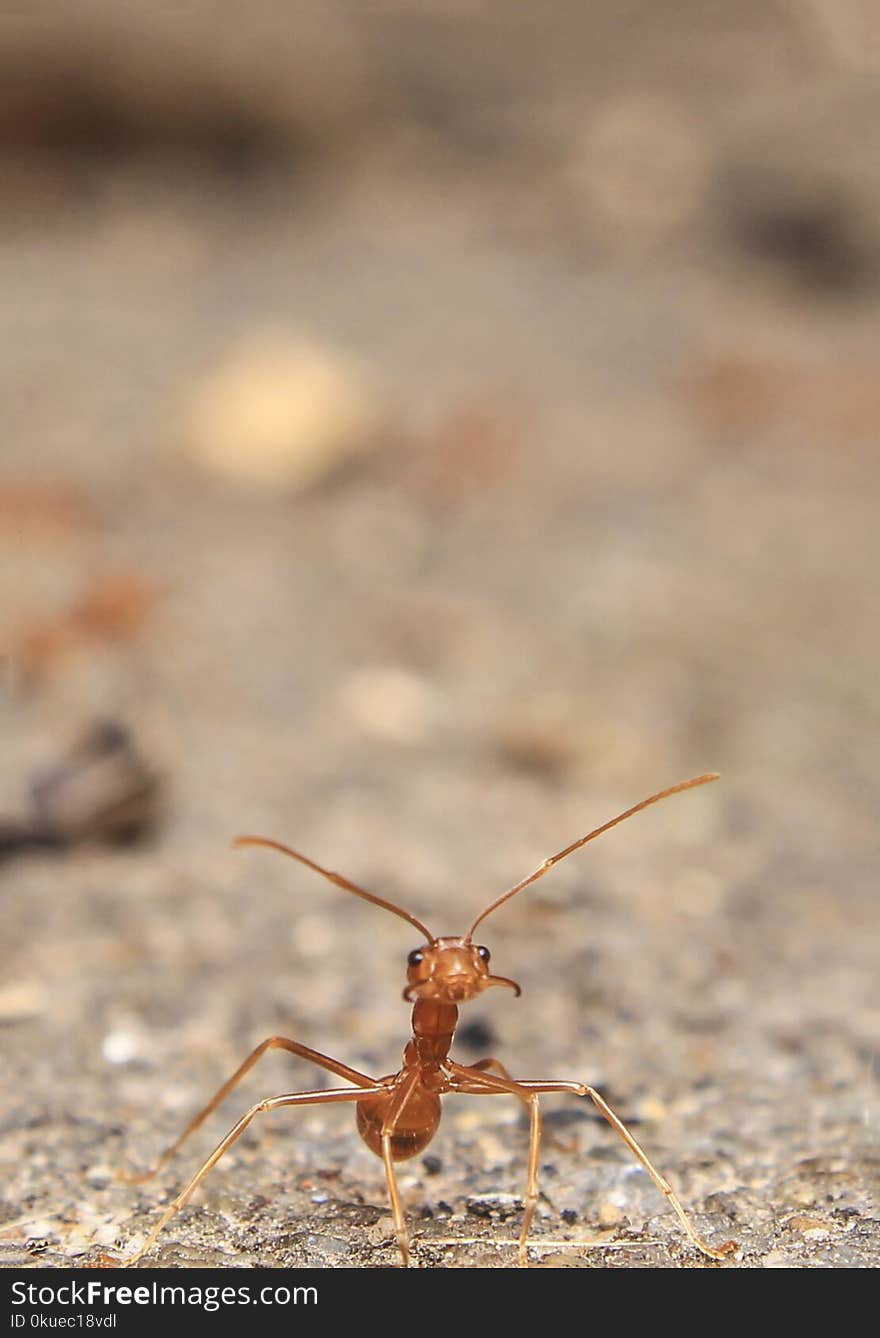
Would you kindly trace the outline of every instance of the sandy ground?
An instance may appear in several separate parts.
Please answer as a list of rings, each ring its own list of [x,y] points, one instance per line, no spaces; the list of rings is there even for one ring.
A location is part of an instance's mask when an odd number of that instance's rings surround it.
[[[210,172],[176,156],[23,171],[0,244],[0,375],[6,422],[0,478],[0,577],[5,651],[0,796],[10,821],[26,813],[28,780],[54,766],[96,718],[122,722],[162,786],[149,840],[22,852],[3,862],[0,1263],[63,1266],[136,1250],[163,1204],[252,1101],[325,1082],[307,1065],[273,1053],[156,1180],[135,1188],[116,1172],[147,1167],[260,1039],[280,1032],[376,1075],[395,1070],[409,1030],[401,989],[414,935],[404,924],[268,852],[229,849],[237,832],[271,834],[408,908],[438,933],[462,933],[480,908],[556,850],[656,789],[713,768],[722,781],[654,808],[568,860],[484,925],[494,969],[522,983],[521,999],[499,989],[468,1006],[455,1052],[465,1061],[496,1053],[517,1077],[574,1078],[600,1087],[672,1181],[710,1242],[739,1241],[738,1266],[875,1266],[880,1262],[877,1037],[877,307],[871,231],[875,184],[848,132],[877,100],[861,70],[782,26],[694,34],[692,69],[679,85],[667,35],[646,33],[632,59],[655,103],[599,75],[585,92],[574,56],[552,85],[461,75],[432,94],[449,114],[425,126],[404,93],[427,87],[403,23],[395,111],[301,163]],[[319,1108],[258,1119],[144,1261],[163,1266],[390,1265],[398,1259],[380,1164],[359,1140],[351,1109]],[[586,1102],[549,1097],[532,1263],[564,1267],[701,1265],[647,1175]],[[514,1101],[450,1097],[436,1142],[399,1173],[418,1266],[513,1266],[525,1176],[528,1127]],[[233,440],[242,469],[208,458],[192,432],[193,404],[220,385],[216,422],[234,418],[221,396],[243,350],[306,347],[358,387],[342,442],[315,429],[314,477],[297,457],[262,478],[246,427]],[[773,243],[781,165],[794,174],[802,242]],[[386,78],[374,34],[347,106],[363,108]],[[83,615],[82,603],[108,579],[122,581],[121,609]],[[831,211],[811,211],[837,134]],[[527,69],[528,34],[512,33],[507,71]],[[796,114],[805,77],[815,82],[809,136]],[[343,392],[331,390],[316,413],[333,421]],[[598,71],[615,41],[590,47]]]

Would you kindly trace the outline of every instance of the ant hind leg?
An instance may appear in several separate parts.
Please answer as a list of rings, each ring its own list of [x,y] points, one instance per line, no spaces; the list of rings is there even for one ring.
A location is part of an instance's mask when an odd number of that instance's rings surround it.
[[[653,1165],[647,1155],[625,1125],[595,1089],[577,1084],[572,1084],[580,1089],[577,1093],[589,1096],[606,1120],[624,1141],[647,1172],[656,1186],[666,1197],[677,1216],[686,1234],[699,1251],[712,1260],[721,1261],[737,1249],[737,1242],[730,1240],[717,1249],[709,1246],[696,1231],[670,1183]]]
[[[718,1249],[708,1245],[696,1231],[669,1181],[655,1168],[645,1152],[623,1122],[595,1089],[580,1083],[568,1081],[529,1081],[511,1080],[507,1082],[484,1072],[490,1065],[497,1066],[497,1061],[482,1061],[479,1066],[472,1067],[451,1064],[453,1071],[466,1081],[456,1090],[483,1093],[510,1091],[522,1100],[535,1099],[539,1093],[565,1092],[591,1099],[602,1115],[627,1145],[672,1207],[688,1237],[700,1252],[714,1261],[725,1260],[737,1247],[736,1242],[728,1241]],[[520,1261],[524,1262],[526,1233],[534,1212],[534,1203],[530,1207],[527,1193],[526,1219],[520,1241]],[[530,1191],[533,1177],[532,1163],[534,1158],[534,1176],[536,1181],[538,1148],[533,1125],[530,1141]],[[541,1139],[539,1121],[537,1139]]]
[[[700,1252],[712,1260],[722,1261],[738,1248],[735,1241],[727,1241],[718,1250],[707,1244],[695,1229],[670,1183],[654,1166],[643,1149],[623,1122],[595,1089],[580,1083],[569,1081],[533,1082],[535,1081],[516,1081],[516,1086],[526,1093],[568,1092],[581,1097],[589,1097],[605,1119],[624,1141],[672,1207],[688,1237]]]

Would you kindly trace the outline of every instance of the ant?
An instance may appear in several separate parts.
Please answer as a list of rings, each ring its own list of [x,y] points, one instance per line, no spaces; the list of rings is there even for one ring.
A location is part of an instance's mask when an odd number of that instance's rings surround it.
[[[403,1000],[413,1004],[412,1031],[399,1072],[376,1080],[292,1039],[274,1035],[258,1045],[161,1157],[152,1172],[124,1177],[134,1184],[154,1177],[268,1050],[282,1049],[322,1067],[351,1085],[342,1088],[305,1091],[263,1099],[241,1117],[166,1209],[139,1251],[125,1263],[128,1267],[148,1252],[167,1223],[188,1201],[209,1172],[259,1114],[284,1107],[326,1103],[355,1102],[358,1132],[383,1163],[396,1236],[404,1267],[410,1262],[410,1242],[393,1163],[418,1155],[432,1140],[441,1119],[441,1096],[452,1093],[476,1095],[510,1094],[529,1111],[530,1133],[524,1214],[519,1239],[519,1264],[527,1264],[527,1241],[538,1198],[538,1172],[542,1125],[539,1094],[559,1092],[589,1098],[624,1141],[667,1199],[694,1246],[711,1260],[722,1260],[738,1247],[732,1240],[714,1249],[697,1234],[670,1183],[657,1171],[633,1135],[595,1089],[575,1081],[514,1080],[497,1058],[487,1058],[469,1066],[450,1059],[459,1006],[496,985],[522,993],[516,981],[489,973],[490,950],[473,942],[474,931],[492,913],[586,843],[656,802],[719,778],[716,773],[707,773],[676,784],[647,798],[545,860],[539,868],[500,896],[478,915],[464,936],[434,936],[417,917],[273,839],[255,836],[238,836],[235,846],[264,846],[284,853],[344,889],[404,919],[424,936],[425,943],[409,953]]]

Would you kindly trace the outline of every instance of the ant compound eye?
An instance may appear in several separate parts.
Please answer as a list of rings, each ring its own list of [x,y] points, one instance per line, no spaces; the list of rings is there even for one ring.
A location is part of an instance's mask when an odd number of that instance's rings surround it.
[[[478,954],[484,963],[488,964],[490,960],[490,951],[485,946],[481,946],[476,949]]]
[[[417,949],[409,953],[407,960],[408,965],[411,969],[417,967],[422,961],[424,957],[423,950]]]

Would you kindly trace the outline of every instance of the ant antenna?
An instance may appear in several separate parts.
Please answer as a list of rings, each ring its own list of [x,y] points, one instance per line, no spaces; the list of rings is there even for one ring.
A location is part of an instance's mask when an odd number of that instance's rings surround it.
[[[433,943],[434,937],[421,921],[404,909],[364,889],[335,872],[325,869],[304,855],[273,839],[257,836],[246,835],[237,837],[233,842],[234,847],[253,846],[261,846],[276,850],[293,858],[324,877],[336,885],[364,899],[389,911],[410,923],[424,935],[428,943]]]
[[[711,782],[719,778],[719,773],[705,773],[663,790],[642,801],[571,844],[561,851],[545,860],[538,869],[503,894],[492,903],[478,916],[471,926],[465,940],[470,941],[477,926],[495,910],[525,888],[539,879],[556,864],[593,839],[649,806],[665,798],[685,790]]]

